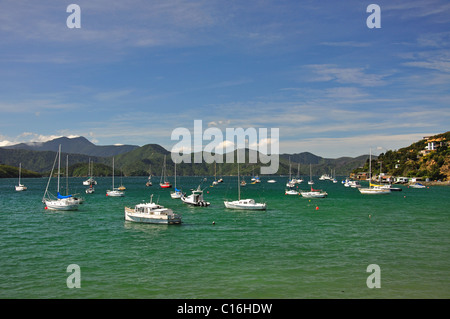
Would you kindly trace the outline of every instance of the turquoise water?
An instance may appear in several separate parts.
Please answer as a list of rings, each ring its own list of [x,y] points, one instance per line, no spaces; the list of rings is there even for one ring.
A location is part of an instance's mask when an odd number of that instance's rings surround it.
[[[288,298],[450,298],[450,217],[450,188],[437,186],[424,189],[410,189],[403,186],[403,191],[379,196],[361,195],[357,190],[327,181],[316,181],[315,188],[322,188],[330,194],[327,198],[310,200],[297,196],[284,195],[286,178],[277,177],[275,184],[266,183],[267,177],[262,177],[263,183],[242,187],[242,197],[268,202],[268,210],[264,212],[250,212],[224,209],[223,199],[237,199],[236,177],[226,177],[223,184],[205,189],[205,199],[211,202],[211,207],[192,207],[170,198],[169,191],[156,186],[158,178],[153,179],[155,186],[145,187],[146,177],[123,178],[127,190],[124,198],[109,198],[104,195],[111,182],[111,178],[97,178],[96,194],[84,194],[83,178],[70,178],[71,192],[81,192],[86,201],[77,212],[55,212],[44,210],[41,200],[48,179],[22,179],[29,190],[25,192],[14,192],[15,179],[0,179],[0,298]],[[161,204],[182,215],[183,225],[154,225],[136,224],[124,221],[124,207],[149,199],[151,193]],[[65,270],[69,264],[78,264],[81,272],[81,288],[68,289],[66,280],[70,273]],[[381,270],[381,288],[368,289],[366,280],[370,274],[366,270],[369,264],[378,264]],[[202,179],[198,177],[179,177],[178,184],[186,191],[197,186]],[[308,188],[305,182],[299,188]]]

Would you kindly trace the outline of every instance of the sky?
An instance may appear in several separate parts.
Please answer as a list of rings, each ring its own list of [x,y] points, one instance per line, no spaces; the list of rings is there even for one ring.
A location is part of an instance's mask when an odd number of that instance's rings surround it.
[[[349,0],[345,1],[221,0],[131,0],[127,1],[93,0],[0,0],[0,146],[49,140],[61,136],[84,136],[97,145],[128,144],[141,145],[157,143],[169,150],[179,141],[170,139],[175,128],[194,129],[194,120],[202,120],[203,128],[216,127],[225,132],[226,128],[279,128],[279,153],[307,152],[330,158],[368,154],[370,148],[379,153],[404,147],[426,136],[450,131],[450,3],[446,0],[409,1]],[[69,28],[67,7],[73,3],[80,7],[80,28]],[[380,28],[369,28],[367,7],[373,3],[380,7]]]

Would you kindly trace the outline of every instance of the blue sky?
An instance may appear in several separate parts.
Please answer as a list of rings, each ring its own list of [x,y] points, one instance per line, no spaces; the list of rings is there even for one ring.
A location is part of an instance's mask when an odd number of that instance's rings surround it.
[[[310,152],[325,157],[356,156],[368,153],[369,148],[378,149],[375,153],[407,146],[425,136],[450,130],[450,3],[446,0],[412,1],[259,1],[169,0],[91,1],[81,0],[59,1],[34,0],[16,1],[2,0],[0,7],[0,145],[46,140],[59,136],[84,136],[98,145],[157,143],[170,150],[177,141],[170,140],[171,132],[180,126],[193,130],[194,120],[203,120],[204,128],[216,126],[225,132],[225,128],[280,128],[280,153]],[[66,7],[73,2],[81,7],[81,29],[68,29]],[[368,29],[366,7],[373,2],[381,7],[381,29]]]

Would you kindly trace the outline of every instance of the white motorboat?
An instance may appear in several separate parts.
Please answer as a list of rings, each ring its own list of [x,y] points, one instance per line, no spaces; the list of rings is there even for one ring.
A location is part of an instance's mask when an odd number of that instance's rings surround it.
[[[205,201],[203,197],[203,190],[201,189],[201,185],[199,185],[197,189],[193,190],[192,189],[192,194],[188,196],[185,194],[182,195],[181,200],[185,203],[190,205],[197,206],[205,207],[210,205],[210,202]]]
[[[420,183],[417,183],[409,185],[409,187],[414,188],[426,188],[426,186]]]
[[[350,187],[353,188],[360,188],[362,187],[360,183],[358,182],[360,181],[353,181],[353,180],[349,182]]]
[[[91,176],[90,178],[84,181],[83,180],[83,185],[87,186],[92,185],[97,185],[97,183]]]
[[[21,184],[21,162],[19,165],[19,176],[18,185],[15,186],[15,190],[18,191],[23,191],[27,190],[27,187],[25,185]]]
[[[86,192],[84,193],[89,194],[93,194],[95,191],[94,187],[92,185],[84,191]]]
[[[152,201],[153,194],[148,203],[143,203],[135,205],[134,210],[133,208],[125,207],[124,211],[125,213],[125,220],[133,222],[155,224],[181,224],[181,216],[175,213],[170,209],[162,206],[153,202]]]
[[[224,204],[226,208],[230,209],[251,210],[266,210],[267,205],[265,204],[267,203],[256,203],[254,199],[241,199],[240,188],[241,184],[240,182],[239,161],[239,157],[238,159],[238,200],[232,201],[224,201]]]
[[[71,210],[77,210],[80,204],[79,200],[75,198],[71,195],[64,196],[60,194],[60,165],[61,149],[61,145],[59,145],[59,149],[57,154],[52,168],[44,195],[42,201],[46,205],[44,209],[57,210],[62,210],[66,211]],[[56,198],[52,197],[48,190],[48,189],[57,159],[58,159],[58,166],[57,189],[57,194]]]
[[[298,195],[298,191],[294,189],[290,188],[292,189],[286,189],[285,191],[285,195]]]
[[[268,180],[267,183],[276,183],[276,180],[270,179],[272,180]]]
[[[124,197],[125,195],[125,193],[117,188],[114,187],[114,177],[115,173],[114,156],[113,159],[113,165],[112,182],[112,189],[106,191],[106,196],[111,197]]]

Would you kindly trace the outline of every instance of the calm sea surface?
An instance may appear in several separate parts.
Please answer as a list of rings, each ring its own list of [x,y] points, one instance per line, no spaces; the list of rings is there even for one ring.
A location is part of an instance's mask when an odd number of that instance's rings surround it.
[[[80,193],[86,200],[78,211],[60,212],[45,210],[41,201],[48,179],[21,179],[29,191],[15,192],[16,179],[0,179],[0,298],[287,298],[450,298],[450,188],[437,186],[421,189],[403,187],[403,191],[379,196],[362,195],[355,189],[316,179],[315,188],[325,189],[329,195],[326,199],[310,199],[284,195],[286,178],[276,177],[277,183],[269,184],[265,176],[262,183],[241,188],[242,197],[268,202],[268,211],[254,212],[227,210],[222,203],[224,199],[237,199],[237,177],[225,177],[223,183],[211,188],[212,177],[203,183],[205,199],[211,202],[211,207],[192,207],[169,197],[170,190],[158,188],[159,177],[153,178],[154,186],[145,188],[146,177],[122,178],[127,190],[124,198],[109,198],[104,195],[111,184],[111,178],[97,178],[96,192],[90,195],[84,194],[83,178],[70,178],[69,186],[72,193]],[[124,221],[124,208],[149,199],[151,194],[163,205],[182,215],[183,225],[155,225],[137,224]],[[68,277],[67,266],[75,263],[80,267],[81,288],[68,289],[66,282]],[[371,263],[380,266],[381,288],[368,289],[366,281],[370,274],[366,270]],[[177,184],[188,192],[202,181],[201,177],[180,177]],[[308,189],[305,181],[298,187]],[[54,193],[56,187],[52,181],[51,188]]]

